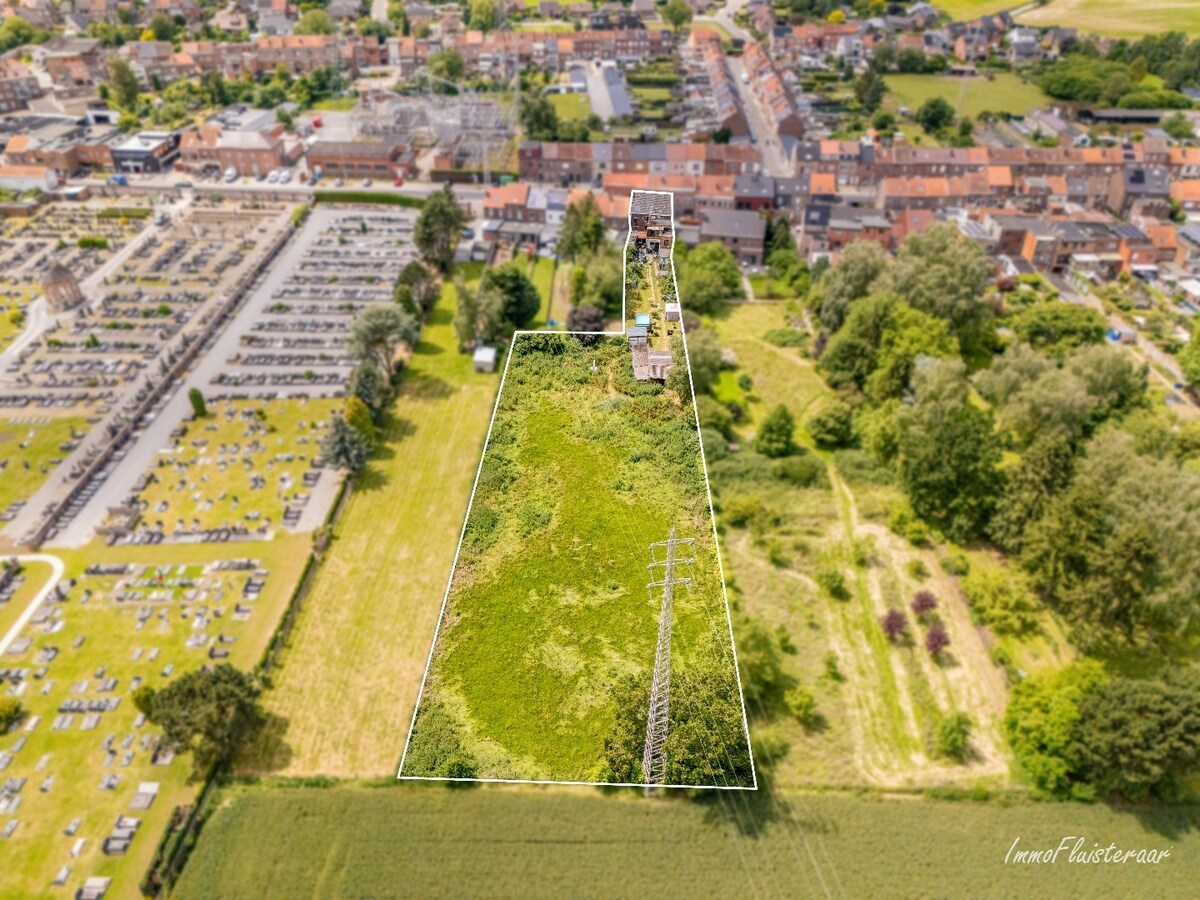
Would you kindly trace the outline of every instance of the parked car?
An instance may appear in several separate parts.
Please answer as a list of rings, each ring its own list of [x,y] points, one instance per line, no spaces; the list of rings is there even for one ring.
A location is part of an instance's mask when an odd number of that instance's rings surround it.
[[[286,184],[290,182],[292,175],[290,171],[285,170],[281,174],[278,181],[282,184]]]
[[[276,184],[280,179],[280,174],[277,170],[271,172],[267,177],[267,181],[271,184]]]
[[[372,182],[370,178],[364,178],[362,181],[362,185],[365,189],[365,187],[370,187]]]

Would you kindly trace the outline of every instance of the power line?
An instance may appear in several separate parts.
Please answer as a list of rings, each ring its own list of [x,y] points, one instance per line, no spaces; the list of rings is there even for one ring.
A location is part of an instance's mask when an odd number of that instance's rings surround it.
[[[672,527],[668,540],[649,544],[652,561],[646,568],[652,570],[659,566],[664,567],[662,580],[650,582],[647,587],[653,597],[654,588],[662,588],[662,606],[660,615],[654,672],[651,688],[646,738],[643,759],[643,774],[647,784],[655,785],[664,783],[666,771],[665,745],[668,733],[671,658],[672,605],[675,584],[690,584],[691,579],[675,577],[676,565],[691,566],[695,558],[677,559],[676,550],[680,545],[688,545],[694,553],[694,539],[677,539]],[[655,559],[656,549],[665,546],[666,558],[660,561]]]

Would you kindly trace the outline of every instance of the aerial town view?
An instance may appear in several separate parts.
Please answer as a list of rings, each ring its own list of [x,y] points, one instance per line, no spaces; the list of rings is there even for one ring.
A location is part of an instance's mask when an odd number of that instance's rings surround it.
[[[1194,898],[1200,874],[1200,0],[0,0],[0,898],[16,898],[715,897]]]

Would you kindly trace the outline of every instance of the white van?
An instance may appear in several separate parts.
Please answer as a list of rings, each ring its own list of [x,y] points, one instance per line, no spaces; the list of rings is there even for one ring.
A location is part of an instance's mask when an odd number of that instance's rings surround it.
[[[238,178],[238,174],[235,168],[229,167],[224,174],[224,181],[227,183],[232,183]]]

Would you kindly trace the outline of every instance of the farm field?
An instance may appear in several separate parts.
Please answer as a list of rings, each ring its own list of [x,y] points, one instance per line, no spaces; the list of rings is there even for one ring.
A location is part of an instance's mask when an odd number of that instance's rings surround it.
[[[43,483],[49,472],[71,452],[61,448],[72,440],[72,434],[84,434],[90,427],[84,417],[48,417],[35,414],[0,417],[0,514],[15,501],[27,501]]]
[[[1139,897],[1182,898],[1192,896],[1200,870],[1200,812],[1194,807],[1122,810],[1099,804],[960,802],[833,793],[767,792],[707,795],[703,802],[581,789],[486,785],[470,790],[406,784],[398,786],[348,785],[326,788],[237,787],[224,791],[173,894],[180,900],[235,900],[273,896],[300,898],[390,896],[400,884],[413,897],[458,897],[478,893],[481,884],[494,897],[568,896],[585,897],[642,896],[650,883],[661,897],[774,896],[927,897],[934,878],[937,896]],[[1172,854],[1159,865],[1070,865],[1062,857],[1057,865],[1004,865],[1004,857],[1018,835],[1023,847],[1056,847],[1065,834],[1126,848],[1169,848]]]
[[[893,112],[904,106],[914,114],[923,103],[936,96],[944,97],[955,109],[956,115],[976,118],[985,111],[1006,112],[1020,116],[1051,101],[1036,84],[1023,83],[1020,76],[1006,72],[999,72],[990,80],[984,77],[962,78],[934,75],[888,75],[885,80],[888,88],[885,103]]]
[[[448,283],[438,306],[431,314],[404,378],[388,424],[384,449],[374,457],[346,501],[331,546],[315,576],[303,610],[272,673],[272,688],[263,697],[274,724],[241,765],[245,771],[294,775],[394,776],[403,748],[489,420],[499,376],[473,373],[470,357],[459,353],[453,327],[455,291]],[[478,280],[481,266],[465,267],[468,280]]]
[[[557,93],[548,95],[550,101],[560,119],[567,120],[583,120],[588,118],[592,111],[590,101],[587,95],[583,93]]]
[[[51,605],[51,618],[40,623],[37,616],[23,632],[30,646],[5,656],[4,666],[47,666],[45,678],[27,681],[19,696],[28,716],[3,738],[0,750],[10,758],[3,777],[25,779],[19,807],[3,813],[3,821],[20,823],[5,843],[6,863],[0,871],[0,896],[44,896],[62,865],[72,867],[64,890],[75,891],[89,875],[112,877],[110,896],[139,896],[138,885],[176,806],[191,802],[194,795],[190,755],[155,765],[152,725],[137,726],[131,691],[138,682],[158,687],[211,659],[208,650],[227,650],[230,664],[249,670],[258,662],[299,575],[292,562],[307,550],[307,535],[260,544],[110,547],[98,544],[60,555],[66,565],[64,579],[78,579],[64,603]],[[242,588],[254,571],[214,571],[209,562],[248,557],[269,573],[257,599],[244,597]],[[101,848],[120,814],[140,819],[141,824],[125,855],[105,855]],[[85,711],[74,712],[63,729],[52,727],[64,702],[117,699],[117,708],[99,714],[90,728]],[[148,810],[131,809],[130,802],[143,781],[158,784],[158,795]],[[85,572],[93,564],[129,566],[127,574]],[[45,564],[29,567],[32,583],[48,574]],[[69,838],[62,833],[75,818],[81,820],[76,834]],[[191,582],[197,594],[185,598],[180,578]],[[105,776],[120,776],[114,788],[101,787]],[[77,857],[69,856],[78,839],[84,839]]]
[[[984,16],[1012,9],[1019,4],[1018,0],[933,0],[933,5],[939,10],[945,13],[952,19],[956,21],[968,21]]]
[[[1196,0],[1153,0],[1141,3],[1132,3],[1128,0],[1051,0],[1045,6],[1032,7],[1016,18],[1020,24],[1040,27],[1055,26],[1076,27],[1083,33],[1091,32],[1116,37],[1135,37],[1147,34],[1172,30],[1193,34],[1200,33],[1200,2]]]
[[[513,347],[429,673],[401,775],[639,782],[645,708],[654,661],[660,594],[645,589],[663,570],[649,570],[652,544],[676,535],[695,540],[690,586],[675,591],[671,681],[683,696],[704,677],[715,706],[699,714],[680,701],[671,703],[672,736],[694,734],[708,746],[703,763],[685,771],[687,753],[668,751],[667,783],[749,785],[749,763],[696,433],[690,410],[657,385],[635,383],[627,340],[606,338],[587,347],[570,336],[519,335]],[[630,689],[643,695],[633,706],[642,717],[635,769],[618,769],[605,740],[621,734],[622,698]],[[736,711],[736,730],[713,724],[731,708]]]

